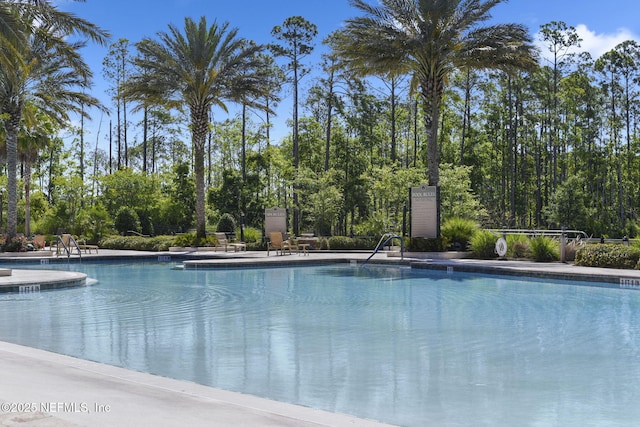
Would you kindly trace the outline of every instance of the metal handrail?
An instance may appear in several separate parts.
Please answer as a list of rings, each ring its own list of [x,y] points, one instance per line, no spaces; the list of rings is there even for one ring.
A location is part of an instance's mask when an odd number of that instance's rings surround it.
[[[403,260],[404,252],[404,240],[402,236],[396,235],[392,233],[385,233],[381,238],[375,248],[373,252],[361,265],[361,267],[365,265],[380,249],[385,246],[394,239],[400,239],[401,245],[401,260]]]
[[[71,246],[73,243],[81,260],[81,250],[77,242],[73,237],[74,236],[69,236],[69,245],[67,246],[61,236],[56,236],[56,255],[60,253],[60,246],[61,244],[67,255],[68,260],[72,254],[72,250]]]
[[[535,236],[557,236],[568,235],[572,234],[587,239],[591,238],[589,237],[586,232],[580,230],[544,229],[489,229],[487,230],[497,235],[512,234],[523,234]]]

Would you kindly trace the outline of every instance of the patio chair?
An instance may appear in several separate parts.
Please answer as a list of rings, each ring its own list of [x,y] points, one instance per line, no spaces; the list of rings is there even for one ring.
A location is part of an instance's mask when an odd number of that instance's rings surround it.
[[[242,250],[246,251],[246,244],[242,242],[234,243],[229,242],[224,232],[216,232],[214,234],[216,238],[217,242],[214,248],[214,252],[219,248],[224,248],[225,253],[228,248],[233,248],[235,252],[241,251]]]
[[[95,245],[87,244],[87,242],[85,238],[79,238],[81,239],[77,239],[77,245],[79,249],[84,250],[84,253],[88,253],[90,254],[92,250],[95,250],[96,255],[97,254],[99,250],[99,246]]]
[[[278,254],[278,250],[280,250],[280,254],[283,255],[284,251],[288,251],[291,255],[291,243],[287,240],[285,240],[281,232],[269,232],[269,240],[267,248],[267,254],[269,256],[270,249],[274,249]]]
[[[224,232],[216,232],[214,234],[216,238],[216,243],[214,247],[214,251],[217,251],[218,248],[221,248],[226,252],[229,245],[226,235]]]
[[[32,239],[32,243],[35,249],[43,249],[47,246],[46,241],[46,236],[44,235],[35,235]]]

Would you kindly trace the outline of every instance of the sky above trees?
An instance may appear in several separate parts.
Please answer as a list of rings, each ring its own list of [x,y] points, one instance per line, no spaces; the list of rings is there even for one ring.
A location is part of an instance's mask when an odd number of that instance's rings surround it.
[[[84,2],[76,2],[69,0],[57,0],[58,6],[98,25],[112,34],[112,43],[124,37],[133,44],[145,37],[154,37],[158,32],[165,31],[170,23],[182,27],[185,17],[197,19],[204,15],[209,20],[228,21],[232,27],[238,27],[240,36],[261,43],[275,42],[270,33],[273,27],[281,24],[288,16],[301,15],[318,27],[315,54],[309,58],[310,65],[318,67],[320,54],[327,49],[320,43],[330,33],[342,27],[345,20],[358,15],[358,10],[352,7],[347,0],[306,1],[292,0],[248,0],[240,2],[201,0],[162,0],[151,3],[139,0],[88,0]],[[511,0],[496,6],[492,11],[493,19],[501,23],[518,23],[526,25],[533,36],[538,33],[541,25],[554,21],[562,21],[575,28],[582,39],[582,50],[589,51],[595,59],[624,40],[640,40],[640,22],[637,18],[640,6],[636,0],[610,0],[605,3],[589,0],[580,2],[551,0]],[[110,107],[110,101],[105,92],[108,85],[102,79],[102,61],[107,52],[107,48],[89,44],[83,53],[94,74],[94,95]],[[292,106],[291,93],[284,93],[272,135],[276,142],[291,131],[286,127],[286,120],[290,118]],[[100,117],[96,110],[93,114],[93,122],[85,124],[89,134],[97,132]],[[234,117],[238,112],[232,109],[228,114],[221,112],[213,119],[222,120]],[[100,139],[106,141],[101,134]]]

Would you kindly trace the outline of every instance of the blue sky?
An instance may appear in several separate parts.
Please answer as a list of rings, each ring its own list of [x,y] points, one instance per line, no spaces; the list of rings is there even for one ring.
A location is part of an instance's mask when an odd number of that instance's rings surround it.
[[[321,42],[329,33],[340,28],[344,20],[358,15],[358,10],[352,8],[347,0],[241,0],[237,1],[219,0],[87,0],[83,3],[69,0],[56,0],[59,8],[73,13],[98,25],[112,34],[112,42],[124,37],[133,44],[145,37],[154,37],[159,32],[165,31],[170,23],[182,28],[185,16],[196,20],[205,15],[209,21],[229,22],[231,27],[238,27],[240,36],[261,43],[273,42],[270,32],[273,27],[280,24],[289,16],[300,15],[318,26],[316,51],[323,49]],[[511,0],[496,6],[492,12],[493,20],[498,23],[514,22],[526,25],[534,36],[542,25],[554,21],[562,21],[575,27],[583,40],[581,48],[590,52],[595,58],[623,41],[631,39],[640,41],[640,3],[636,0],[609,0],[605,2],[592,0]],[[93,95],[109,105],[109,100],[105,92],[106,86],[102,79],[102,61],[108,48],[91,45],[84,50],[85,59],[94,71],[94,88]],[[273,137],[277,140],[288,133],[284,121],[290,116],[291,101],[285,97],[281,104]],[[89,139],[94,138],[100,116],[96,113],[93,122],[88,125]],[[230,113],[218,113],[214,119],[218,121],[233,117],[235,113],[230,104]],[[107,126],[103,125],[101,133],[106,135]],[[99,145],[106,150],[106,140]]]

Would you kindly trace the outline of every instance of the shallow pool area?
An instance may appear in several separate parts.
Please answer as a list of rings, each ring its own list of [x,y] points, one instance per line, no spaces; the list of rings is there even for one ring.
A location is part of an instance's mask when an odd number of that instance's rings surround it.
[[[340,265],[286,268],[257,268],[173,270],[168,263],[85,263],[45,267],[79,270],[100,281],[96,285],[33,294],[0,294],[0,340],[137,370],[293,403],[408,426],[637,425],[640,415],[637,403],[640,392],[640,292],[496,276],[411,270],[405,267],[359,267]]]

